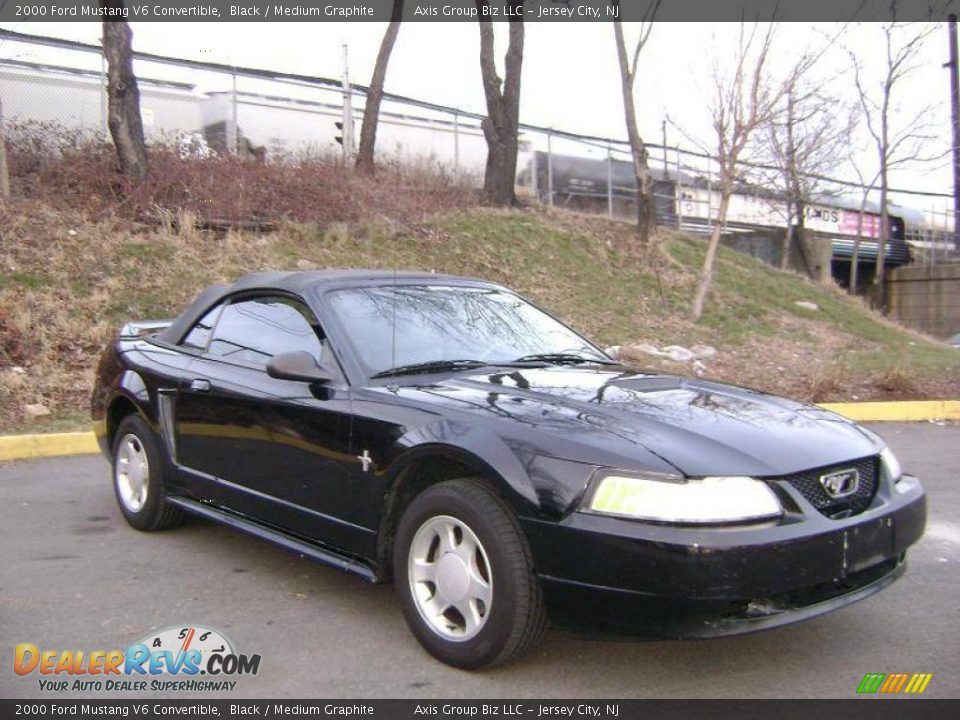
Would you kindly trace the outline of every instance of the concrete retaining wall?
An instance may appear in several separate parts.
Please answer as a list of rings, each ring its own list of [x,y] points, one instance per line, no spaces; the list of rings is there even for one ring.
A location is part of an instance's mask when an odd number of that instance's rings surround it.
[[[927,267],[913,266],[900,267],[889,273],[887,282],[888,300],[891,318],[936,337],[946,338],[960,332],[960,262]]]

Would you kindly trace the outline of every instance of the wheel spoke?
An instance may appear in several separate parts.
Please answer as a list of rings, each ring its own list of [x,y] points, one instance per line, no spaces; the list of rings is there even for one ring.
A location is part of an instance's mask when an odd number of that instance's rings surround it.
[[[436,582],[437,563],[415,558],[410,567],[410,575],[412,580],[416,582]]]
[[[440,539],[440,550],[441,554],[447,552],[456,552],[457,542],[455,532],[455,526],[451,523],[445,523],[438,531]]]
[[[466,599],[454,604],[454,606],[458,612],[463,618],[464,622],[463,635],[471,635],[478,627],[484,618],[479,612],[476,603],[470,599]]]
[[[423,602],[421,606],[434,623],[441,623],[446,624],[447,620],[443,615],[450,606],[445,600],[441,599],[438,595],[434,596]]]
[[[492,594],[490,584],[471,570],[470,585],[468,592],[468,598],[482,601],[485,606],[489,606]]]
[[[475,561],[477,546],[476,542],[473,538],[471,533],[464,532],[461,541],[456,550],[458,554],[468,565],[472,565]]]

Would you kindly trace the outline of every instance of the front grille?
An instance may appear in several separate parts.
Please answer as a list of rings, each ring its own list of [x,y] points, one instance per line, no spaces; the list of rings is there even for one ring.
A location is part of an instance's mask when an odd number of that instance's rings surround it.
[[[778,479],[790,484],[802,494],[804,498],[825,516],[836,519],[840,519],[861,513],[871,504],[877,489],[879,473],[879,456],[865,458],[845,463],[804,471],[783,477]],[[837,499],[830,496],[819,481],[822,476],[850,468],[856,469],[859,473],[859,482],[856,492],[849,496]]]

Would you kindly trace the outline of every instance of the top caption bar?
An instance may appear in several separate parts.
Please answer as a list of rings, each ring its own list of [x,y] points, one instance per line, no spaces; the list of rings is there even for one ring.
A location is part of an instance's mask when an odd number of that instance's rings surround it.
[[[88,0],[0,0],[0,22],[74,21],[98,22],[115,17],[134,22],[207,21],[295,22],[390,21],[393,10],[393,0],[361,0],[357,2],[312,3],[308,0],[255,0],[236,2],[176,0],[161,2],[130,0],[119,10],[113,2],[108,9]],[[711,22],[748,20],[800,22],[901,21],[941,21],[960,4],[960,0],[902,0],[892,3],[888,0],[805,0],[801,3],[770,0],[662,0],[655,16],[656,21],[704,21]],[[524,22],[611,22],[619,12],[609,0],[527,0],[523,3],[492,0],[478,3],[473,0],[405,0],[402,20],[412,22],[474,22],[480,19],[507,21],[522,18]],[[627,23],[649,19],[649,0],[621,0],[619,18]]]

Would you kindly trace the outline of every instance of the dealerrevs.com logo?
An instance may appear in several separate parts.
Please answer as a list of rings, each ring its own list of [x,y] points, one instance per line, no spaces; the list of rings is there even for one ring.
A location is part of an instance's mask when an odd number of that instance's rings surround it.
[[[261,655],[237,654],[232,643],[219,631],[198,625],[172,627],[149,635],[124,650],[73,650],[41,649],[33,643],[19,643],[14,648],[14,672],[20,676],[38,675],[39,690],[46,692],[88,691],[125,692],[134,691],[230,691],[236,689],[236,676],[256,675],[260,669]]]

